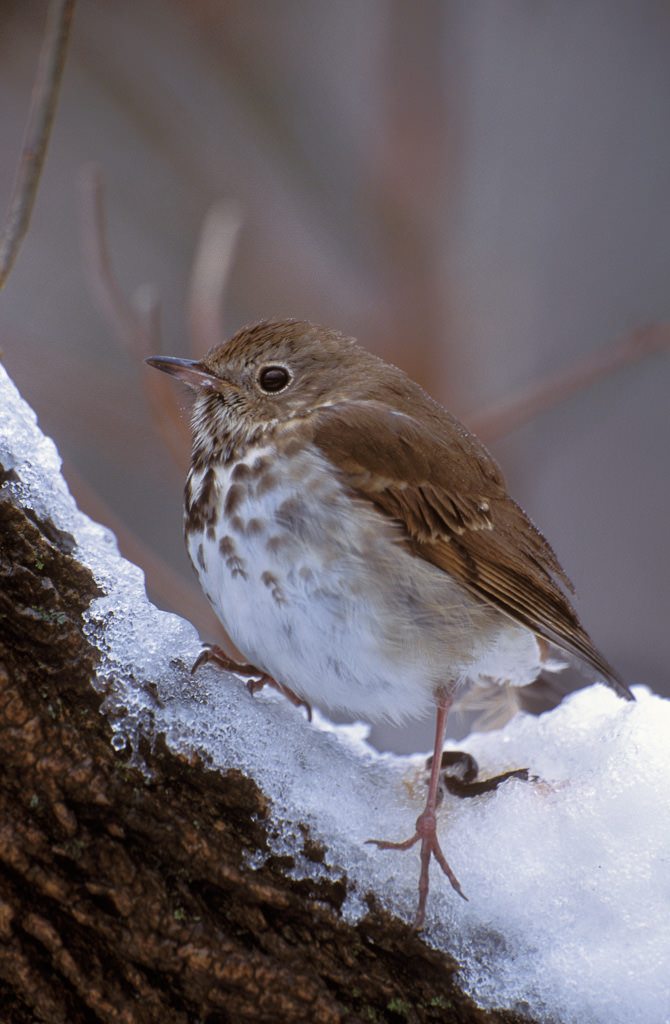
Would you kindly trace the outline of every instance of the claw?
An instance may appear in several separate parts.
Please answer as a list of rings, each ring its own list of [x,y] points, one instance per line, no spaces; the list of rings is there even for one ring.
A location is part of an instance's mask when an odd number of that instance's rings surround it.
[[[312,721],[312,712],[311,705],[283,683],[278,682],[268,674],[249,663],[240,663],[229,657],[222,648],[214,644],[205,644],[200,654],[192,666],[191,674],[195,673],[202,665],[211,663],[224,670],[247,679],[246,687],[252,695],[258,692],[267,684],[282,693],[293,705],[306,708],[308,720]]]
[[[468,899],[464,893],[456,876],[445,857],[437,838],[435,813],[427,807],[417,820],[415,834],[407,840],[400,842],[372,839],[366,841],[373,843],[380,849],[407,850],[421,841],[421,869],[419,881],[419,900],[412,928],[418,931],[423,925],[429,888],[429,867],[431,856],[434,856],[453,888],[464,900]]]
[[[415,835],[402,842],[372,839],[366,841],[375,844],[379,849],[406,850],[421,841],[421,869],[419,881],[419,899],[416,913],[413,923],[414,930],[419,930],[424,923],[429,884],[429,868],[431,857],[435,858],[455,891],[465,900],[467,899],[441,848],[437,836],[435,807],[436,809],[441,762],[441,755],[445,737],[447,716],[452,702],[452,697],[442,697],[438,703],[435,743],[428,796],[425,808],[421,815],[417,818]]]
[[[262,675],[263,673],[253,665],[246,663],[240,663],[228,656],[222,648],[214,644],[206,643],[191,669],[191,674],[193,674],[204,664],[213,663],[222,669],[245,677]]]

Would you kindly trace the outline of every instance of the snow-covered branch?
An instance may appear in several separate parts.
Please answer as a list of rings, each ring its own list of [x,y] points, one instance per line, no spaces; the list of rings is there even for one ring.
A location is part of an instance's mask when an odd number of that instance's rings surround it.
[[[159,1019],[167,993],[184,1021],[225,1007],[235,1020],[363,1020],[372,1008],[380,1020],[495,1020],[464,1001],[448,1016],[453,955],[460,965],[459,982],[481,1006],[580,1024],[661,1024],[669,1018],[670,894],[667,881],[670,703],[636,687],[637,703],[627,705],[603,686],[590,686],[540,718],[520,714],[499,732],[471,735],[463,744],[487,775],[528,767],[532,781],[510,780],[493,793],[468,801],[446,796],[439,811],[443,845],[470,901],[459,900],[439,872],[433,872],[424,942],[404,925],[415,912],[417,855],[379,851],[364,843],[371,835],[401,840],[410,834],[425,793],[425,759],[380,755],[367,744],[365,726],[333,726],[317,714],[310,725],[301,711],[270,692],[251,697],[241,681],[209,669],[190,675],[200,644],[190,624],[149,604],[140,570],[119,557],[113,535],[78,512],[62,478],[57,451],[0,368],[0,508],[4,516],[0,650],[7,696],[2,706],[4,801],[0,872],[11,882],[0,910],[0,937],[12,955],[0,960],[0,975],[11,992],[66,1021],[80,1004],[107,1022],[126,997],[138,1021]],[[51,974],[39,977],[40,956]]]

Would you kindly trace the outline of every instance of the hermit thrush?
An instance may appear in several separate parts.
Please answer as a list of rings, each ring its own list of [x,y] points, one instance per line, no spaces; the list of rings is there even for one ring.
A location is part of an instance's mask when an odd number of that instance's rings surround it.
[[[437,727],[427,802],[413,836],[403,844],[374,840],[382,848],[422,845],[417,928],[424,922],[430,857],[434,855],[455,889],[464,894],[437,841],[435,811],[447,715],[454,695],[468,685],[493,681],[522,687],[536,679],[553,648],[581,662],[625,698],[633,698],[581,626],[565,591],[572,589],[549,544],[508,494],[498,465],[478,440],[403,373],[333,330],[290,319],[247,327],[197,361],[154,356],[147,362],[194,387],[192,463],[185,490],[185,532],[187,549],[206,595],[236,646],[251,663],[239,669],[278,686],[295,699],[369,719],[401,721],[437,707]],[[203,657],[237,668],[219,649],[210,649]]]

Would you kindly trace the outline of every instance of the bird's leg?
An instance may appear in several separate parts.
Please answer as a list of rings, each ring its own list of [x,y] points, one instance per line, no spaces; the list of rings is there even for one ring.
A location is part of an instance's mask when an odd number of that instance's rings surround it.
[[[418,930],[423,924],[429,885],[429,867],[431,856],[435,858],[455,890],[463,899],[467,899],[439,844],[436,828],[436,809],[441,767],[441,756],[445,738],[448,713],[452,703],[452,696],[440,698],[438,702],[435,741],[428,795],[424,811],[417,819],[415,835],[403,842],[382,841],[375,839],[367,841],[377,845],[378,849],[390,849],[407,850],[420,840],[421,844],[421,869],[419,881],[419,900],[413,927]]]
[[[240,663],[229,657],[222,648],[214,644],[205,644],[201,652],[190,670],[193,675],[203,664],[213,664],[224,670],[243,677],[247,679],[246,687],[252,695],[258,692],[266,685],[276,689],[292,703],[296,706],[301,706],[306,709],[308,720],[312,721],[312,712],[311,705],[300,697],[286,685],[277,681],[268,674],[249,663]]]
[[[244,677],[257,676],[263,676],[262,672],[254,666],[248,663],[239,663],[225,653],[222,647],[207,642],[190,670],[193,675],[204,664],[213,664],[222,669]]]

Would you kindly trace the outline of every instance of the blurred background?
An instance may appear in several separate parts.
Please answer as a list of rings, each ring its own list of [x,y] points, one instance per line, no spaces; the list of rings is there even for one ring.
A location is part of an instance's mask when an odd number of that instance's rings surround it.
[[[5,365],[63,455],[66,476],[81,508],[115,528],[122,552],[146,568],[149,594],[158,604],[190,616],[206,639],[216,640],[216,625],[183,553],[181,495],[186,468],[171,457],[150,419],[144,387],[151,371],[119,346],[95,305],[82,263],[76,178],[83,164],[97,160],[107,179],[110,246],[121,283],[128,293],[150,280],[162,295],[162,351],[189,355],[186,319],[188,280],[201,222],[210,205],[221,197],[239,200],[245,214],[227,293],[222,335],[260,318],[294,316],[335,326],[404,369],[467,424],[532,382],[644,324],[664,323],[670,312],[670,6],[651,0],[534,1],[366,0],[134,0],[80,0],[55,127],[30,231],[0,301],[0,344]],[[630,684],[645,683],[669,695],[670,544],[667,535],[670,501],[669,352],[639,361],[503,437],[488,440],[514,495],[546,534],[577,588],[580,617],[598,645]],[[46,2],[7,0],[0,5],[0,202],[7,204],[20,148],[44,25]],[[431,724],[374,734],[379,745],[407,751],[431,746]]]

